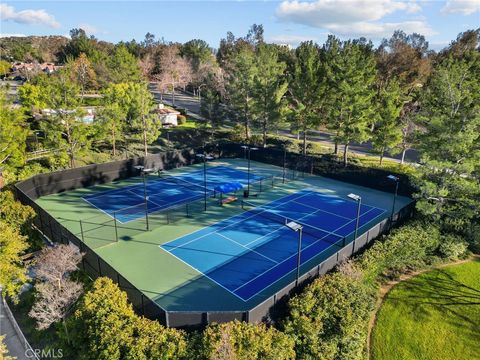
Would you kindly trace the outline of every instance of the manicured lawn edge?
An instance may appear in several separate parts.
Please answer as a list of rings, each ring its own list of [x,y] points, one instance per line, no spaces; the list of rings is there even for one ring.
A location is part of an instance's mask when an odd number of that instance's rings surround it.
[[[389,281],[383,284],[380,288],[377,295],[377,299],[374,310],[370,319],[368,327],[367,344],[366,346],[368,359],[372,359],[371,347],[373,332],[377,322],[378,314],[384,303],[387,296],[396,285],[402,282],[407,281],[412,278],[421,274],[435,270],[451,266],[458,265],[472,261],[476,259],[480,259],[480,255],[473,254],[468,258],[451,262],[439,264],[420,270],[410,272],[402,275],[397,279]]]

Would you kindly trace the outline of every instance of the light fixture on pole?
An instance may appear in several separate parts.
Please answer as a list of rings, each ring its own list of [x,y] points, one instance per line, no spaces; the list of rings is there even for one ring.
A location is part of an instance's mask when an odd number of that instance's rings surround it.
[[[357,202],[357,212],[355,230],[354,232],[353,247],[352,251],[354,254],[355,250],[355,243],[357,236],[358,232],[360,215],[361,205],[361,196],[351,193],[347,195],[348,197],[349,198]]]
[[[390,222],[392,226],[393,225],[395,209],[396,199],[398,193],[399,181],[400,180],[399,177],[392,175],[388,175],[387,178],[388,179],[395,182],[395,189],[393,199],[392,209]]]
[[[297,258],[297,262],[296,283],[296,287],[298,286],[299,282],[300,273],[301,257],[302,236],[302,234],[303,226],[293,221],[290,221],[285,224],[289,229],[295,232],[299,233],[298,243]]]
[[[244,197],[248,197],[250,193],[250,167],[251,155],[251,151],[255,151],[259,149],[255,147],[246,146],[242,146],[242,148],[246,151],[248,151],[248,161],[247,180],[247,190],[248,191],[244,192]]]
[[[207,179],[206,164],[207,160],[212,160],[215,158],[214,157],[206,155],[205,153],[199,153],[201,154],[196,154],[196,157],[203,159],[204,169],[204,209],[206,212],[207,208]]]
[[[138,166],[134,166],[134,168],[140,171],[143,178],[144,192],[144,199],[145,211],[146,229],[148,232],[149,228],[148,207],[148,199],[146,181],[146,175],[155,171],[153,168],[145,168],[145,166],[141,165],[136,165]]]

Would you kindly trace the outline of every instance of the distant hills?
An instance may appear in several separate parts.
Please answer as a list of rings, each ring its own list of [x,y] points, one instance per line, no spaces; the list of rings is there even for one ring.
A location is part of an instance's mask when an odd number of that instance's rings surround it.
[[[26,37],[8,37],[0,38],[0,56],[2,60],[6,60],[11,62],[16,61],[29,62],[33,61],[44,62],[52,62],[57,63],[59,60],[59,55],[63,47],[68,43],[69,39],[63,36],[28,36]]]

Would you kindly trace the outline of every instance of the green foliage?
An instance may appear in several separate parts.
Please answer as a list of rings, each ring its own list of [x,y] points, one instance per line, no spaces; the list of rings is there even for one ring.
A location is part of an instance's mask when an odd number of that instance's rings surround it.
[[[202,63],[210,62],[214,58],[211,49],[206,41],[199,39],[194,39],[187,42],[181,46],[180,51],[180,55],[189,59],[192,63],[193,68],[197,71]]]
[[[256,64],[257,72],[254,78],[254,96],[253,109],[254,117],[261,126],[263,138],[262,142],[264,148],[266,145],[267,135],[267,131],[277,127],[283,115],[287,112],[286,103],[283,98],[289,86],[285,80],[284,73],[286,69],[286,64],[278,60],[278,51],[276,47],[264,44],[260,44],[256,50]]]
[[[71,62],[66,65],[71,68],[70,71],[71,71],[73,80],[77,83],[81,90],[80,91],[82,98],[82,100],[86,89],[90,88],[94,88],[96,85],[96,75],[93,69],[91,62],[85,54],[81,53],[78,58]]]
[[[22,236],[16,229],[2,220],[0,220],[0,283],[6,296],[16,297],[24,284],[28,281],[27,270],[23,263],[21,256],[27,249],[28,245],[26,236]]]
[[[184,332],[173,329],[166,329],[158,323],[138,316],[134,312],[132,306],[128,302],[126,293],[122,291],[110,279],[101,277],[96,280],[91,289],[80,302],[74,316],[69,319],[68,324],[73,340],[71,346],[81,359],[103,359],[107,360],[122,359],[174,359],[184,357],[187,346]]]
[[[472,223],[469,227],[466,233],[466,239],[469,244],[469,249],[473,252],[477,254],[480,254],[480,221],[478,222],[472,222]]]
[[[116,146],[117,142],[123,140],[125,136],[124,131],[126,127],[126,113],[122,109],[120,105],[116,101],[108,104],[97,112],[95,120],[95,126],[96,124],[100,135],[104,135],[100,137],[108,140],[107,141],[112,147],[112,155],[116,157]]]
[[[257,69],[255,65],[255,52],[249,47],[242,47],[235,56],[231,58],[226,66],[226,95],[231,117],[235,120],[243,124],[245,136],[247,140],[250,138],[251,129],[251,119],[253,112],[253,108],[254,96],[253,92],[254,86],[254,79],[257,73]]]
[[[306,149],[306,131],[321,124],[317,112],[319,103],[325,90],[318,46],[311,41],[301,43],[299,47],[295,50],[295,62],[292,64],[293,68],[288,70],[290,74],[288,78],[289,88],[288,96],[289,108],[289,115],[292,131],[303,131],[303,152],[305,155]]]
[[[392,276],[410,269],[417,269],[431,262],[441,241],[440,233],[437,227],[432,224],[428,224],[420,222],[415,222],[394,230],[391,234],[374,243],[372,247],[361,256],[359,260],[359,265],[364,274],[366,283],[374,283],[381,275]]]
[[[70,167],[75,167],[75,158],[83,152],[88,151],[94,133],[92,127],[82,122],[80,118],[82,115],[82,111],[80,107],[80,88],[71,80],[72,74],[70,67],[67,67],[48,77],[41,77],[38,81],[37,85],[30,85],[24,91],[20,91],[20,95],[24,105],[53,110],[53,113],[44,116],[40,124],[41,130],[46,134],[45,145],[60,150],[57,154],[57,159],[62,163],[68,160]]]
[[[15,200],[14,194],[8,190],[4,190],[0,192],[0,204],[2,205],[0,208],[0,220],[13,228],[18,230],[21,235],[28,236],[29,240],[33,241],[36,237],[36,232],[31,228],[36,214],[32,208],[28,206],[26,206]]]
[[[359,279],[336,272],[315,280],[299,295],[291,299],[289,303],[289,316],[284,325],[285,333],[295,340],[295,348],[298,359],[362,359],[367,333],[367,322],[374,304],[374,298],[368,288]]]
[[[363,143],[370,138],[370,130],[375,118],[375,107],[373,101],[375,93],[374,88],[376,77],[375,59],[372,50],[372,44],[359,40],[340,42],[334,38],[329,38],[330,43],[326,44],[326,71],[329,84],[329,92],[328,99],[330,112],[327,127],[334,131],[336,141],[345,145],[344,152],[344,165],[347,166],[348,156],[348,147],[351,142]]]
[[[392,80],[384,87],[379,90],[378,109],[378,119],[374,126],[374,130],[372,136],[372,141],[373,149],[380,154],[380,164],[381,164],[386,150],[395,153],[399,150],[395,148],[402,142],[402,130],[400,120],[400,114],[404,105],[398,82]]]
[[[107,64],[110,71],[110,81],[116,83],[134,82],[140,80],[140,69],[137,60],[134,55],[132,55],[124,45],[119,45],[121,46],[116,46],[113,52],[109,58]]]
[[[7,355],[8,354],[8,350],[5,343],[4,342],[6,335],[2,335],[1,337],[0,335],[0,359],[3,360],[15,360],[15,358]]]
[[[177,121],[179,125],[182,125],[186,123],[187,119],[185,115],[180,115],[182,114],[178,115],[177,116]]]
[[[131,124],[134,138],[142,139],[144,147],[144,155],[148,156],[148,144],[150,144],[157,140],[160,133],[160,122],[157,116],[151,113],[154,106],[153,95],[148,89],[146,83],[130,83],[130,86],[132,98],[132,106],[131,113],[135,115],[131,119]]]
[[[294,359],[295,355],[293,339],[273,328],[267,328],[265,324],[249,324],[235,320],[232,322],[220,324],[213,324],[207,327],[204,331],[199,342],[198,358],[207,359],[230,359],[243,360],[258,359],[273,360]]]
[[[25,144],[28,133],[28,127],[26,123],[23,111],[13,107],[13,103],[7,97],[6,89],[2,86],[0,90],[0,167],[5,165],[14,167],[18,167],[24,164],[26,151]]]
[[[464,239],[456,235],[450,234],[446,234],[448,235],[444,236],[438,250],[441,256],[449,260],[455,260],[465,255],[467,250],[468,244]]]
[[[44,89],[42,85],[38,84],[27,83],[18,88],[18,94],[23,107],[28,111],[45,108],[47,107],[46,101],[43,93]]]
[[[70,32],[71,39],[64,47],[61,52],[60,62],[66,63],[70,59],[75,59],[79,57],[82,53],[91,58],[95,56],[97,51],[95,48],[95,39],[89,38],[83,29],[71,29]]]
[[[11,68],[11,64],[9,62],[2,60],[0,60],[0,77],[7,75],[9,73]]]
[[[448,56],[436,67],[423,95],[421,113],[418,119],[426,129],[420,138],[419,146],[424,164],[420,169],[421,175],[416,179],[420,189],[418,195],[418,210],[436,221],[440,221],[448,231],[463,232],[472,220],[479,218],[480,200],[480,84],[477,77],[480,72],[480,53],[476,51],[468,51],[460,57]]]

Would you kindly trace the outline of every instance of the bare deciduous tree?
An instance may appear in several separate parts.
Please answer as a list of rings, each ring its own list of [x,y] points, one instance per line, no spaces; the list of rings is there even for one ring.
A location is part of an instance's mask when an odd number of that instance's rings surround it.
[[[139,60],[139,65],[142,76],[146,81],[150,80],[152,76],[152,72],[155,66],[155,63],[153,58],[150,54],[146,54],[143,58]]]
[[[172,104],[175,105],[175,87],[184,87],[192,80],[192,67],[189,61],[183,58],[179,54],[179,50],[177,46],[169,46],[163,50],[160,59],[160,72],[155,78],[159,91],[163,92],[169,88],[172,90]]]
[[[30,317],[36,320],[36,325],[37,329],[42,330],[47,329],[52,324],[61,320],[64,320],[71,307],[79,297],[82,291],[82,284],[66,279],[59,290],[55,284],[48,282],[43,282],[37,283],[36,288],[38,294],[35,302],[29,313]]]
[[[77,264],[81,261],[82,255],[76,247],[72,245],[60,245],[52,247],[45,248],[36,259],[36,266],[35,271],[37,281],[35,287],[37,291],[36,300],[28,315],[36,320],[36,325],[38,329],[46,329],[53,323],[62,320],[68,338],[68,332],[65,323],[65,318],[72,306],[80,296],[83,288],[81,284],[71,280],[69,277],[71,272],[77,269]]]
[[[82,255],[74,245],[57,245],[57,246],[46,248],[40,253],[36,260],[36,269],[35,267],[36,278],[42,281],[55,284],[60,291],[63,282],[67,279],[70,272],[77,269],[77,264],[81,261]]]

